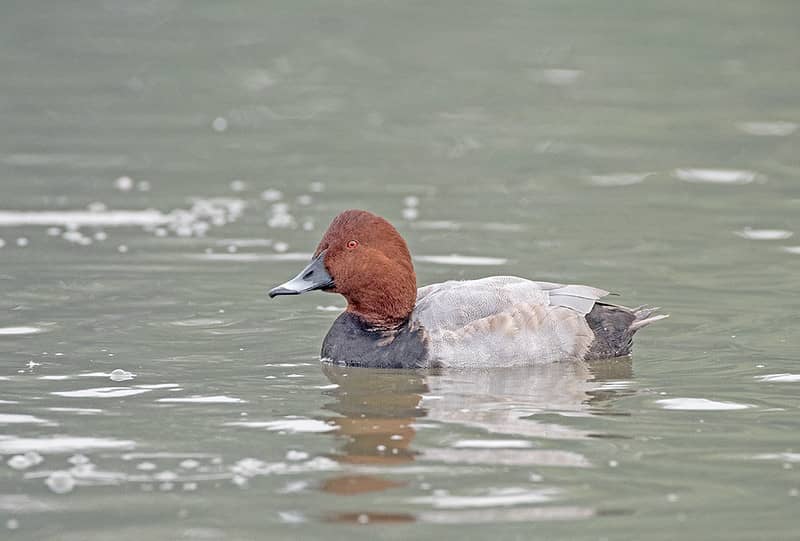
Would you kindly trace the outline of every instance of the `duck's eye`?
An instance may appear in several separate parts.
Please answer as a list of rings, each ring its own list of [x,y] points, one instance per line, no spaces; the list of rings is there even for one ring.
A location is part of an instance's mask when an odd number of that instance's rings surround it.
[[[349,240],[346,245],[347,249],[352,250],[356,248],[359,244],[357,240]]]

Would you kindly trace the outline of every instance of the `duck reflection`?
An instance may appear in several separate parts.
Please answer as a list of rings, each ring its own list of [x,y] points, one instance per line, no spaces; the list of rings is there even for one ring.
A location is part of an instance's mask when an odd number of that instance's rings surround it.
[[[325,392],[334,399],[324,407],[339,415],[330,421],[340,428],[332,434],[344,441],[333,458],[343,463],[370,467],[403,465],[413,461],[421,452],[425,459],[453,463],[473,455],[485,455],[484,460],[500,463],[515,463],[518,459],[551,462],[540,449],[510,453],[501,450],[475,449],[470,456],[461,449],[436,449],[414,450],[412,443],[420,425],[427,422],[452,423],[481,429],[487,432],[529,438],[564,439],[580,439],[597,435],[550,419],[555,416],[570,417],[613,413],[610,399],[632,393],[628,388],[632,374],[631,361],[628,357],[590,363],[581,361],[554,363],[521,368],[478,371],[403,371],[322,365],[323,372],[337,388]],[[321,490],[339,494],[355,494],[389,489],[405,483],[370,475],[352,474],[327,479]],[[562,453],[555,459],[575,462],[567,465],[586,465],[583,457]]]

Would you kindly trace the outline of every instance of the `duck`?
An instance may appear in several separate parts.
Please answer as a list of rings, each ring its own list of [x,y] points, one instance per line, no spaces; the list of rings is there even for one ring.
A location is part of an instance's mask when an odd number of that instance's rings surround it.
[[[367,210],[344,210],[333,219],[318,245],[309,264],[293,278],[269,291],[269,298],[302,294],[317,290],[343,295],[348,306],[334,321],[323,341],[320,355],[321,361],[338,365],[396,369],[517,367],[568,360],[592,360],[627,356],[631,354],[634,333],[668,315],[655,315],[659,308],[644,306],[630,308],[601,301],[610,292],[591,286],[537,281],[515,276],[492,276],[471,280],[451,280],[418,288],[412,258],[405,240],[389,221]]]

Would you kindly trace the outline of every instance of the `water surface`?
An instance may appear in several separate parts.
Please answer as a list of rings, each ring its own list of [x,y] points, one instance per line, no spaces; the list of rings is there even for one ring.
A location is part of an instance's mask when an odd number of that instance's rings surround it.
[[[797,159],[800,73],[797,2],[472,2],[409,3],[163,2],[10,3],[0,8],[0,527],[3,539],[55,540],[360,538],[519,539],[794,539],[799,493],[797,292],[800,288],[800,164]],[[620,293],[619,303],[660,305],[673,316],[639,334],[634,358],[597,363],[563,363],[518,370],[426,373],[335,368],[318,364],[319,345],[343,300],[322,293],[270,301],[264,293],[301,268],[333,215],[352,207],[371,209],[395,223],[413,250],[420,284],[500,273],[599,286]]]

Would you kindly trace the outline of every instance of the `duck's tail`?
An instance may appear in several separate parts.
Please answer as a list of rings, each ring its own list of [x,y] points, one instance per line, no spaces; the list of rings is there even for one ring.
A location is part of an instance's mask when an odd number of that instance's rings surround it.
[[[640,329],[659,320],[667,318],[668,314],[654,315],[659,309],[658,307],[649,307],[645,305],[633,309],[621,306],[606,304],[598,302],[586,316],[587,321],[595,336],[589,351],[584,358],[588,360],[624,356],[630,354],[633,344],[633,336]]]

